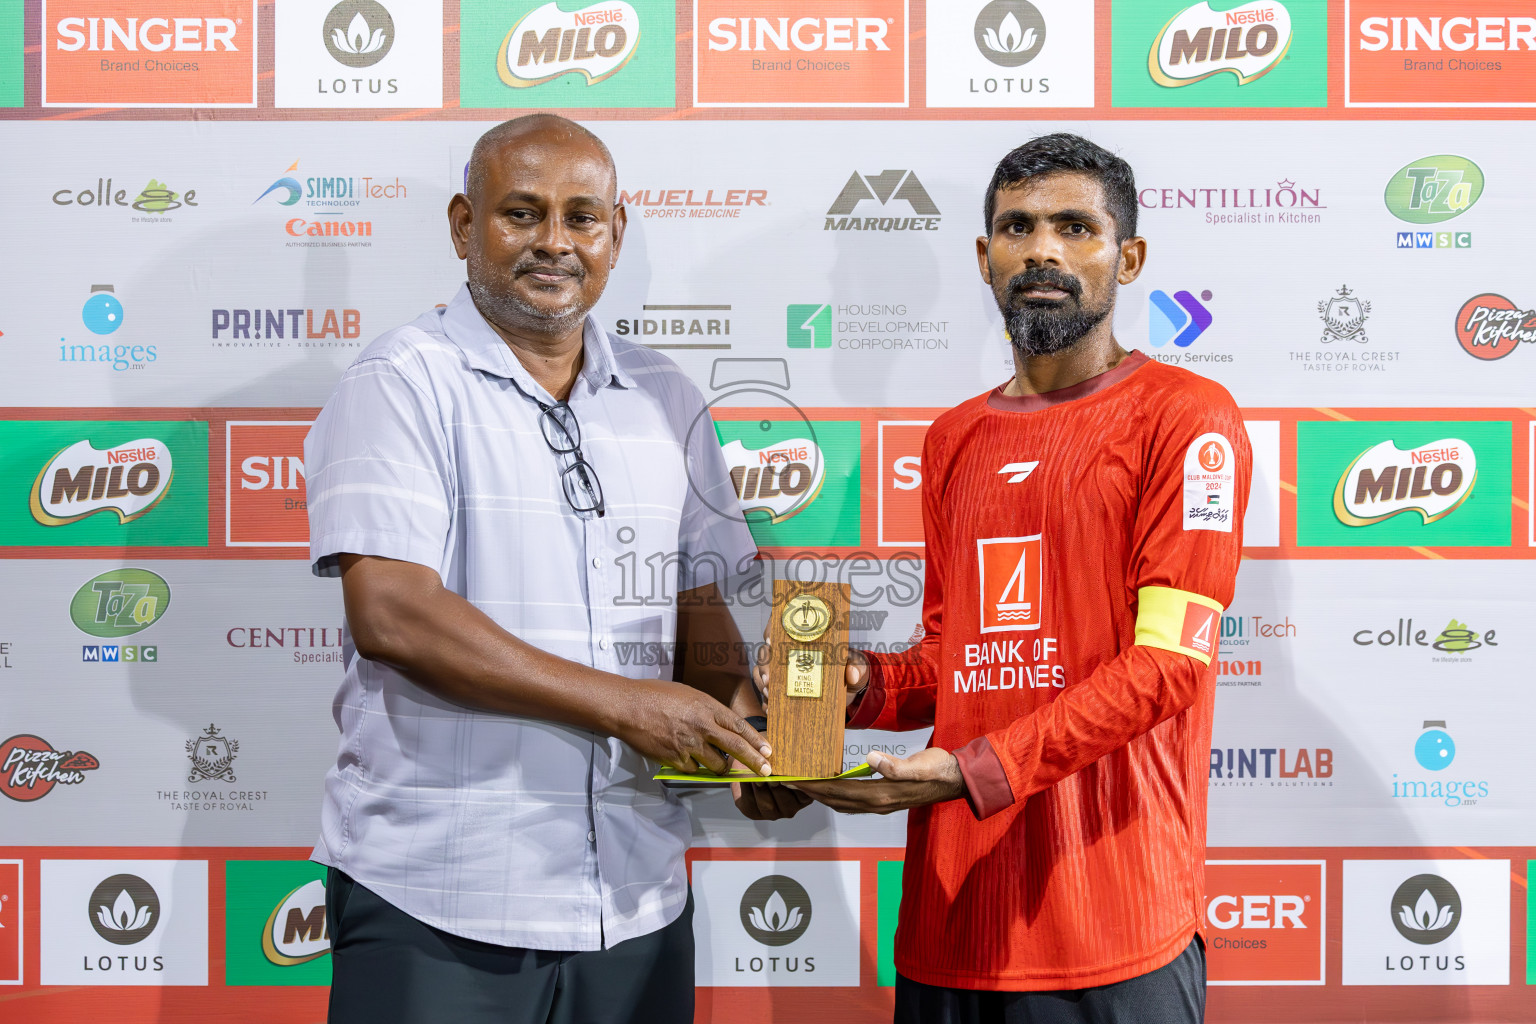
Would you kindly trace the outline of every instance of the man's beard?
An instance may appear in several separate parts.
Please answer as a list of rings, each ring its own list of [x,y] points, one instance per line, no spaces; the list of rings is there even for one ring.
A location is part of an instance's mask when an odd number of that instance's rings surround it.
[[[1012,346],[1025,356],[1045,356],[1065,350],[1078,342],[1108,317],[1113,310],[1114,294],[1101,306],[1086,308],[1081,304],[1082,284],[1077,278],[1049,267],[1035,267],[1013,276],[997,299]],[[1026,288],[1038,284],[1045,284],[1066,291],[1070,297],[1060,302],[1044,302],[1025,299],[1019,294]]]
[[[570,274],[580,283],[586,276],[585,268],[576,260],[550,262],[526,254],[509,269],[485,264],[476,253],[471,252],[467,258],[468,286],[477,307],[483,316],[493,324],[508,329],[531,326],[541,333],[561,333],[571,330],[582,322],[591,308],[579,294],[564,306],[551,310],[534,305],[517,293],[512,284],[520,273],[555,267]]]

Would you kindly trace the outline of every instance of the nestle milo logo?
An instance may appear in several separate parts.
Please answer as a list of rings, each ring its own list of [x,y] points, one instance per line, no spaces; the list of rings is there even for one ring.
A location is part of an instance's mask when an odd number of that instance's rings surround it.
[[[119,638],[137,633],[154,624],[165,614],[170,602],[170,587],[163,578],[148,570],[137,568],[120,568],[98,575],[81,586],[70,602],[70,617],[77,628],[90,635],[103,638]]]
[[[1429,224],[1450,220],[1462,214],[1476,203],[1484,191],[1485,181],[1483,173],[1477,165],[1466,158],[1454,155],[1434,155],[1415,160],[1397,171],[1388,181],[1384,196],[1385,205],[1396,218],[1410,223]]]
[[[33,485],[30,502],[33,519],[45,526],[60,526],[108,509],[114,511],[122,524],[147,514],[168,492],[172,476],[172,460],[169,448],[159,440],[144,437],[98,451],[90,440],[77,441],[58,452],[43,466]]]

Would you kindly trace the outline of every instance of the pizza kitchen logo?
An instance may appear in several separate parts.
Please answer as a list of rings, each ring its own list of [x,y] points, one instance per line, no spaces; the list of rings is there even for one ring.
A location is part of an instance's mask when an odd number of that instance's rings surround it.
[[[635,55],[640,37],[640,18],[632,5],[618,0],[571,12],[562,11],[557,3],[549,3],[535,9],[516,22],[505,36],[496,55],[496,70],[501,81],[512,88],[528,88],[568,74],[580,74],[590,86],[616,75]]]
[[[35,735],[18,734],[0,743],[0,792],[17,802],[31,802],[48,795],[56,785],[76,785],[85,781],[85,773],[100,768],[100,762],[86,751],[55,751],[49,742]]]
[[[1207,1],[1180,10],[1154,38],[1148,57],[1148,72],[1159,85],[1173,88],[1187,86],[1222,73],[1232,73],[1240,86],[1249,84],[1273,70],[1287,54],[1292,40],[1291,15],[1285,6],[1275,0],[1259,0],[1225,11],[1213,11]]]
[[[103,450],[96,449],[90,440],[81,440],[63,449],[44,465],[31,489],[30,506],[33,518],[43,526],[61,526],[105,510],[115,512],[121,524],[140,518],[149,512],[168,494],[173,474],[170,448],[155,438],[141,438]]]
[[[1464,351],[1475,358],[1486,361],[1501,359],[1515,351],[1523,343],[1536,343],[1536,309],[1522,309],[1504,296],[1494,293],[1484,293],[1467,300],[1458,312],[1455,325],[1456,338]]]
[[[1358,455],[1340,476],[1333,498],[1333,510],[1339,521],[1349,526],[1367,526],[1404,513],[1417,512],[1425,525],[1449,516],[1471,496],[1477,473],[1476,454],[1468,443],[1456,438],[1446,438],[1404,451],[1392,440],[1382,441]]]

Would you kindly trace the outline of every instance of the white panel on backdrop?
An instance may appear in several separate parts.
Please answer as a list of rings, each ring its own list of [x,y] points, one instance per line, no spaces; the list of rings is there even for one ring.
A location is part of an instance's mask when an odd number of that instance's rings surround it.
[[[1510,862],[1506,860],[1344,860],[1343,865],[1343,984],[1348,985],[1508,985],[1510,963]]]
[[[1253,456],[1253,472],[1248,504],[1244,520],[1243,543],[1245,547],[1274,547],[1280,544],[1280,425],[1278,421],[1250,421],[1245,421]]]
[[[442,106],[442,0],[342,0],[334,5],[325,0],[276,0],[275,105],[279,108],[433,108]]]
[[[859,984],[860,944],[860,864],[846,861],[731,861],[697,860],[692,865],[692,885],[696,903],[694,924],[696,977],[699,986],[754,987],[799,986],[855,986]]]
[[[42,860],[41,865],[41,979],[43,985],[206,985],[208,981],[208,861],[199,860]]]
[[[1091,107],[1094,103],[1094,5],[1074,0],[952,0],[929,6],[927,16],[927,106],[939,108],[1020,108]]]

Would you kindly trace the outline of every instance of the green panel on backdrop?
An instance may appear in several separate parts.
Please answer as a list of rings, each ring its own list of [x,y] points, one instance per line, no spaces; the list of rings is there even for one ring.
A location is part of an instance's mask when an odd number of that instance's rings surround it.
[[[883,987],[894,987],[896,979],[896,970],[894,964],[894,945],[902,891],[903,861],[879,861],[877,867],[877,984]]]
[[[22,107],[24,103],[23,4],[18,0],[0,5],[0,107]]]
[[[331,983],[328,928],[324,919],[323,884],[328,868],[310,861],[259,860],[226,862],[226,986],[325,986]]]

